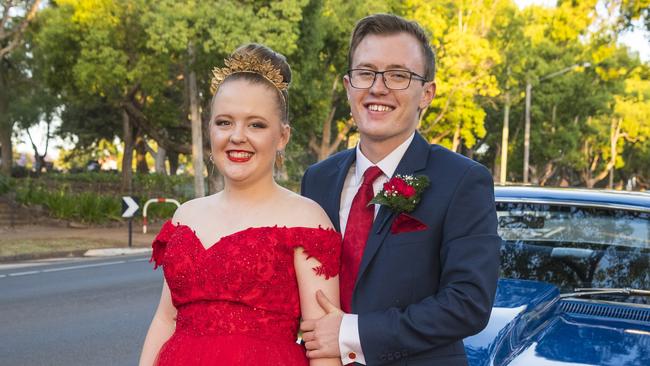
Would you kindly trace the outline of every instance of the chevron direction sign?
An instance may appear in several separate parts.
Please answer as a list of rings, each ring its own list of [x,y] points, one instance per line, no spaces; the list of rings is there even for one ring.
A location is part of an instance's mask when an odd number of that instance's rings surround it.
[[[137,198],[135,198],[128,196],[123,196],[122,199],[122,217],[125,218],[132,218],[137,211],[138,211],[139,207],[137,200]]]

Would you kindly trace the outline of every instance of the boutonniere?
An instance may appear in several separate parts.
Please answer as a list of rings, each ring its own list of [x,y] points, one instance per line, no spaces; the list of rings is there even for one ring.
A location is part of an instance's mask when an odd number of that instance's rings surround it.
[[[415,209],[419,203],[423,192],[429,186],[430,182],[427,176],[421,175],[417,176],[407,175],[396,175],[384,184],[382,190],[369,202],[372,204],[378,204],[383,205],[395,212],[397,216],[391,227],[391,233],[396,234],[406,232],[424,230],[427,226],[415,218],[407,214]]]
[[[384,184],[382,190],[369,202],[372,204],[378,204],[386,206],[398,214],[405,212],[411,212],[415,209],[421,198],[421,194],[430,184],[429,178],[423,175],[418,176],[406,175],[396,175]]]

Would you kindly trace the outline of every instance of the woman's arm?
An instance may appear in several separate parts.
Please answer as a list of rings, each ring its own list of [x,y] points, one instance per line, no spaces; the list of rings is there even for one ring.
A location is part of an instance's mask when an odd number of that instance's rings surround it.
[[[318,319],[325,315],[325,311],[321,307],[317,301],[316,297],[316,293],[319,289],[327,296],[332,303],[338,307],[340,303],[339,296],[339,278],[338,276],[327,279],[323,276],[317,275],[313,268],[320,266],[320,263],[313,257],[308,259],[306,254],[303,249],[299,247],[295,250],[294,259],[294,265],[298,281],[302,319]],[[331,358],[329,359],[314,359],[310,360],[310,366],[337,366],[341,365],[341,358]]]
[[[159,304],[147,333],[140,358],[139,366],[149,366],[153,365],[162,346],[171,336],[175,330],[176,322],[176,309],[172,303],[170,290],[165,280]]]

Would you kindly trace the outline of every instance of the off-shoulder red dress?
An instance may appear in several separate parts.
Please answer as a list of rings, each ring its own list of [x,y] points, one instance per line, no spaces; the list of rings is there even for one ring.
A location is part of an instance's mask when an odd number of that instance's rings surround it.
[[[258,227],[246,229],[221,238],[218,242],[206,249],[190,227],[167,221],[153,243],[153,252],[151,260],[155,262],[155,268],[162,265],[165,278],[171,291],[172,301],[177,310],[176,329],[172,336],[161,348],[156,360],[157,366],[180,365],[308,365],[304,348],[296,343],[300,314],[299,292],[294,267],[294,249],[301,246],[307,255],[315,257],[322,265],[314,269],[317,274],[330,278],[338,274],[340,263],[341,235],[330,229],[295,227]]]

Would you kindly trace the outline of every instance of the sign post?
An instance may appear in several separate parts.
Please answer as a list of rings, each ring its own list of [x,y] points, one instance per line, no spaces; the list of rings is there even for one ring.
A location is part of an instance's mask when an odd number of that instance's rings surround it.
[[[138,211],[139,207],[137,198],[128,196],[122,196],[122,218],[128,218],[129,231],[128,238],[128,246],[132,248],[132,222],[134,214]]]

